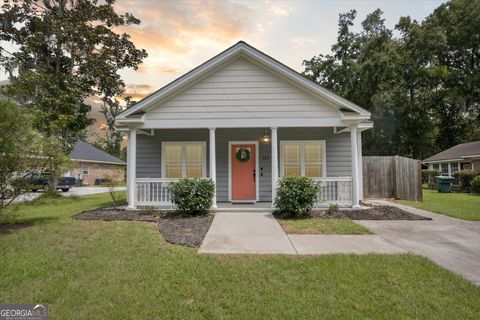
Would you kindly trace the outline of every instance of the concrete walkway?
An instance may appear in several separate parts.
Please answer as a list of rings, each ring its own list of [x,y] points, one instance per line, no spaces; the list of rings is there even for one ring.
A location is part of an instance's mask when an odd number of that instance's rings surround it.
[[[376,204],[394,206],[412,213],[432,218],[432,221],[356,221],[384,239],[412,253],[422,255],[429,258],[440,265],[454,272],[479,285],[480,285],[480,222],[476,221],[466,221],[386,201],[376,200],[370,202]]]
[[[407,251],[397,246],[392,244],[380,237],[373,235],[340,235],[336,236],[324,235],[287,235],[270,212],[220,212],[215,215],[214,220],[199,249],[199,253],[228,254],[297,254],[308,255],[342,253],[354,253],[358,254],[371,253],[401,253]]]

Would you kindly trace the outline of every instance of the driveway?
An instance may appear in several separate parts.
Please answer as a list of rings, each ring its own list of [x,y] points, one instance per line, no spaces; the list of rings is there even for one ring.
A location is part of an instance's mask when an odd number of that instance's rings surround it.
[[[76,195],[76,196],[89,195],[101,193],[105,193],[109,191],[109,187],[103,187],[97,186],[99,187],[73,187],[66,193],[59,191],[59,195],[60,194],[66,197]],[[38,197],[42,192],[31,192],[18,196],[14,201],[14,203],[17,203],[26,201],[30,201]],[[126,190],[126,187],[117,187],[116,190]]]
[[[414,208],[385,201],[376,200],[370,202],[378,204],[394,206],[418,215],[429,217],[433,219],[432,221],[356,221],[384,239],[412,253],[421,255],[429,258],[445,268],[454,272],[479,285],[480,285],[480,222],[462,220]]]

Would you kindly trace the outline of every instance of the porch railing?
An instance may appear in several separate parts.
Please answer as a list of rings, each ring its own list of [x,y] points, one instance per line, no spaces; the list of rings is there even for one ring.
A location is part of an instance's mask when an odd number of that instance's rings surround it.
[[[315,207],[325,207],[331,204],[336,204],[340,206],[351,206],[352,202],[352,177],[324,177],[315,179],[319,184],[317,195],[317,202]]]
[[[173,206],[170,189],[168,188],[168,184],[178,179],[154,178],[137,178],[135,188],[136,204],[142,206]]]

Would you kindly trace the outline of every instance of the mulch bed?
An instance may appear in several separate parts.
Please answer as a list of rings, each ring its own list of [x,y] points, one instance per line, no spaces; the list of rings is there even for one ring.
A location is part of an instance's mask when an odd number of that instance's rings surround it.
[[[327,211],[313,211],[312,217],[321,219],[332,218],[348,218],[354,220],[432,220],[431,218],[425,217],[407,212],[407,211],[391,206],[375,206],[369,209],[349,210],[345,210],[332,214]]]
[[[182,215],[178,212],[172,211],[157,211],[146,214],[144,212],[131,210],[106,208],[101,208],[80,213],[73,216],[74,219],[83,220],[121,221],[134,221],[155,222],[160,232],[167,242],[192,247],[198,247],[208,231],[213,220],[213,215],[199,216],[194,216]]]

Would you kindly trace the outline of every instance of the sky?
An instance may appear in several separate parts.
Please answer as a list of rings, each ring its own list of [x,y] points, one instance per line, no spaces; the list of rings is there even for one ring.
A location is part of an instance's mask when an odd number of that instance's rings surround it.
[[[126,95],[130,95],[137,100],[165,85],[237,42],[242,40],[298,71],[302,71],[302,61],[319,54],[328,54],[332,45],[336,40],[339,14],[353,9],[357,9],[357,27],[366,15],[378,8],[382,9],[387,27],[393,28],[401,16],[409,16],[420,22],[444,1],[432,0],[385,0],[381,1],[339,0],[277,1],[249,0],[201,0],[191,1],[169,0],[117,0],[116,7],[119,13],[130,12],[142,21],[140,25],[125,27],[117,31],[129,33],[137,48],[145,48],[149,56],[138,70],[124,70],[120,72],[126,84]],[[103,122],[98,105],[92,100],[93,111],[92,115],[98,122],[90,129],[90,133],[98,131]],[[6,75],[0,73],[0,80],[5,79]]]
[[[121,30],[130,34],[137,47],[146,49],[149,55],[137,71],[129,70],[121,72],[127,84],[127,93],[138,99],[170,82],[237,42],[242,40],[298,71],[302,71],[302,61],[320,53],[327,54],[336,40],[337,32],[338,15],[351,9],[356,9],[358,24],[371,12],[378,8],[382,10],[388,27],[393,28],[401,16],[409,15],[420,22],[444,1],[425,0],[343,1],[312,0],[306,1],[263,1],[257,0],[237,1],[229,0],[209,1],[143,0],[119,0],[117,4],[118,10],[131,12],[143,22],[138,26],[130,26]]]

